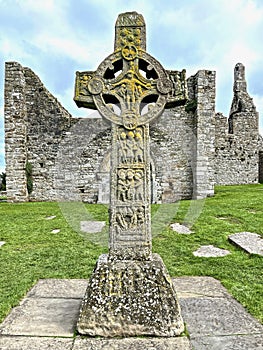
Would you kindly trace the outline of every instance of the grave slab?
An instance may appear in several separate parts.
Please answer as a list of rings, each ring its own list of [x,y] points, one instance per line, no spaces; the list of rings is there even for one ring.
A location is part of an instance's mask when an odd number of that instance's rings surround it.
[[[60,232],[60,229],[55,229],[50,232],[56,234]]]
[[[191,298],[195,297],[197,298],[210,297],[225,297],[229,295],[226,289],[222,285],[219,281],[211,277],[203,276],[199,277],[198,275],[194,277],[184,277],[174,278],[173,280],[179,299]]]
[[[213,257],[223,257],[231,253],[228,250],[222,249],[215,247],[212,245],[204,245],[206,246],[202,246],[194,252],[193,253],[194,256],[199,257],[208,257],[206,258]]]
[[[48,220],[52,220],[57,217],[54,215],[51,216],[48,216],[44,219]]]
[[[80,229],[82,232],[89,233],[97,233],[101,232],[104,227],[105,227],[106,223],[105,221],[81,221],[80,224]]]
[[[263,241],[262,237],[258,234],[249,232],[238,232],[240,233],[233,234],[228,237],[229,241],[233,243],[241,248],[247,252],[251,254],[257,254],[263,256]]]
[[[255,335],[240,335],[228,336],[206,337],[202,337],[191,339],[191,343],[194,349],[199,350],[257,350],[263,350],[263,334],[257,334]]]
[[[172,226],[171,227],[173,231],[175,231],[180,234],[190,234],[194,232],[192,231],[186,226],[179,223],[174,223],[170,225]]]
[[[72,350],[88,350],[86,349],[95,350],[102,350],[106,349],[111,350],[155,350],[190,350],[192,349],[189,341],[187,337],[167,338],[162,339],[154,338],[149,338],[139,339],[134,337],[122,339],[109,339],[105,340],[101,339],[83,339],[78,337],[75,342]]]
[[[50,349],[59,350],[72,350],[73,339],[59,338],[53,338],[35,337],[13,336],[0,336],[0,349],[3,350],[52,350]]]
[[[187,325],[187,329],[191,337],[208,336],[212,335],[217,336],[243,334],[252,334],[263,333],[263,326],[258,323],[240,304],[230,297],[228,298],[193,298],[181,299],[180,303],[184,321]]]
[[[72,280],[68,279],[40,279],[37,283],[27,294],[28,297],[43,298],[61,298],[78,299],[82,299],[88,284],[88,281],[83,279],[76,279]]]
[[[77,299],[42,298],[25,298],[19,306],[15,307],[2,324],[0,328],[0,333],[8,335],[51,336],[72,337],[74,333],[79,311],[81,300]]]

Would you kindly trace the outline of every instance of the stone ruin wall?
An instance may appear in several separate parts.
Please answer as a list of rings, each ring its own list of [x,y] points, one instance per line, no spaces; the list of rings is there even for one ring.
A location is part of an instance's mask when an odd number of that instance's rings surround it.
[[[6,66],[5,99],[6,161],[7,185],[7,193],[10,201],[40,200],[81,200],[91,203],[99,202],[106,203],[109,198],[110,142],[110,126],[100,118],[73,118],[48,91],[37,76],[29,68],[25,68],[15,62],[8,62]],[[233,133],[229,134],[228,120],[220,114],[215,115],[215,72],[202,70],[188,79],[189,103],[185,106],[179,106],[165,112],[151,127],[151,151],[153,202],[173,202],[183,198],[202,198],[213,193],[214,184],[258,183],[258,147],[253,139],[258,139],[258,127],[255,121],[255,114],[249,112],[249,118],[242,112],[240,117],[236,113],[233,119]],[[32,164],[33,192],[28,195],[26,187],[26,163]]]
[[[18,63],[9,61],[6,65],[5,96],[5,127],[6,159],[7,187],[7,194],[9,199],[15,201],[23,201],[28,199],[26,169],[28,163],[32,165],[33,175],[32,173],[34,190],[30,196],[31,200],[47,200],[52,199],[46,194],[53,191],[52,167],[55,161],[57,151],[61,140],[66,131],[70,128],[72,121],[72,117],[48,91],[36,75],[28,68],[23,67]]]
[[[259,134],[259,117],[252,99],[247,92],[247,84],[245,78],[245,68],[240,62],[235,66],[234,75],[233,98],[229,118],[226,117],[219,113],[216,114],[215,170],[215,176],[216,184],[220,185],[243,184],[252,184],[262,182],[262,159],[260,159],[263,149],[262,137]]]

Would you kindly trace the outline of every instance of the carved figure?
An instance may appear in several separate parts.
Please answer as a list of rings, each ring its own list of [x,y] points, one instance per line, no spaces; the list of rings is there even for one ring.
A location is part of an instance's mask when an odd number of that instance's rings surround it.
[[[127,134],[127,142],[126,140],[127,150],[126,159],[128,163],[132,163],[134,158],[134,150],[135,144],[134,135],[133,131],[129,131]]]
[[[134,162],[143,162],[143,141],[142,136],[140,132],[136,132],[135,135],[135,141],[136,147],[134,147]]]
[[[122,131],[119,136],[120,154],[120,160],[122,163],[126,163],[127,161],[127,144],[126,139],[127,141],[127,136],[125,132],[123,131]]]
[[[143,192],[144,194],[143,187],[143,172],[142,170],[138,170],[135,172],[134,179],[134,187],[135,191],[133,192],[135,193],[134,198],[136,200],[143,200]]]
[[[134,180],[134,171],[132,170],[128,170],[127,173],[127,199],[130,200],[134,200],[135,195]]]
[[[119,232],[121,231],[130,230],[136,230],[140,228],[144,223],[144,217],[145,213],[143,207],[137,207],[133,206],[131,207],[127,206],[129,207],[120,207],[116,214],[116,225]]]
[[[125,98],[126,103],[126,107],[129,111],[133,111],[136,112],[135,105],[136,100],[142,95],[143,92],[142,89],[143,86],[146,90],[151,88],[151,83],[144,84],[144,83],[139,80],[135,77],[135,73],[131,68],[126,74],[126,78],[122,79],[121,81],[114,84],[112,85],[115,87],[120,86],[120,89],[117,90],[117,92],[120,96]]]
[[[124,202],[127,200],[127,191],[128,189],[126,181],[126,173],[124,170],[120,170],[118,173],[117,191],[117,199]]]

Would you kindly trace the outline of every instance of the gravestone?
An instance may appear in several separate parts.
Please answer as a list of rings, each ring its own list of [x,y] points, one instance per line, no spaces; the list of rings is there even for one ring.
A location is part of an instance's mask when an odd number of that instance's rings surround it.
[[[78,107],[83,107],[97,109],[104,118],[111,123],[112,133],[111,169],[109,254],[100,256],[90,280],[82,305],[77,327],[80,334],[95,336],[133,336],[140,335],[173,336],[181,334],[184,328],[175,289],[170,277],[160,256],[152,253],[150,208],[151,192],[149,134],[149,123],[158,117],[164,109],[185,103],[187,99],[185,71],[166,71],[158,61],[146,52],[146,36],[143,16],[135,12],[128,12],[118,16],[115,28],[115,50],[99,66],[96,71],[76,72],[75,95],[74,99]]]

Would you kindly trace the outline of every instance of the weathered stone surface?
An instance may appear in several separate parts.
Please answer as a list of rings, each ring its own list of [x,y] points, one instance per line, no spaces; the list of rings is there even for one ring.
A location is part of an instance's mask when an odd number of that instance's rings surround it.
[[[210,277],[181,277],[175,279],[176,287],[179,291],[179,298],[182,305],[182,313],[188,332],[190,329],[190,341],[184,336],[171,338],[167,337],[159,338],[138,337],[134,338],[112,339],[106,339],[86,337],[85,338],[77,336],[76,341],[72,336],[67,339],[58,336],[65,323],[65,319],[61,317],[59,321],[61,325],[55,329],[59,333],[51,337],[27,336],[18,336],[0,335],[0,348],[4,350],[43,350],[51,349],[58,350],[80,350],[84,349],[95,350],[119,350],[126,349],[137,350],[141,349],[154,350],[180,350],[225,350],[262,350],[263,333],[262,326],[250,316],[247,320],[247,312],[225,291],[220,282]],[[54,279],[52,285],[49,280],[40,280],[33,288],[34,292],[32,296],[27,295],[26,300],[39,295],[47,300],[47,305],[50,297],[53,301],[53,291],[56,295],[60,289],[60,297],[66,301],[71,295],[76,295],[74,289],[84,292],[83,280],[62,280]],[[212,300],[216,301],[215,311],[209,309],[202,304],[197,307],[198,303],[193,300],[209,300],[213,309]],[[201,323],[202,327],[201,332],[207,328],[209,335],[198,334],[194,334],[194,330],[197,330]],[[35,319],[39,313],[36,309],[32,309],[31,318]],[[45,328],[48,321],[43,318],[39,318],[39,323],[43,322]],[[233,312],[233,308],[228,306],[233,302],[235,303],[234,307],[235,311],[232,317],[229,316]],[[71,316],[72,328],[75,324],[75,320]],[[232,333],[241,330],[245,333],[239,334]],[[22,318],[18,314],[19,322],[24,322]],[[59,313],[63,313],[63,306],[62,304]],[[224,310],[220,310],[220,300],[222,301],[221,305]],[[42,327],[37,327],[40,332]],[[23,331],[23,327],[17,328]],[[25,303],[21,302],[22,308]],[[48,291],[50,286],[52,292]],[[234,327],[232,331],[233,322],[234,320]],[[215,316],[219,311],[219,316]]]
[[[173,230],[180,234],[190,234],[194,232],[190,230],[187,226],[177,223],[175,223],[171,224],[172,231]]]
[[[100,350],[104,349],[111,350],[191,350],[192,348],[189,341],[187,337],[165,338],[161,339],[155,338],[145,338],[141,339],[137,338],[115,339],[101,340],[103,339],[82,339],[78,337],[74,344],[73,350],[87,350],[85,349],[94,350]]]
[[[196,298],[219,297],[226,297],[228,294],[227,290],[225,289],[219,281],[211,277],[202,276],[200,277],[196,276],[196,277],[190,276],[192,277],[182,277],[174,278],[173,280],[179,299],[191,298],[196,297]]]
[[[263,350],[263,332],[262,334],[246,335],[227,336],[209,337],[200,337],[191,339],[191,343],[194,349],[199,350]]]
[[[77,299],[41,298],[26,298],[19,306],[15,307],[9,315],[1,325],[0,332],[5,335],[18,335],[41,336],[53,336],[72,337],[74,333],[76,322],[78,317],[81,300]]]
[[[105,221],[81,221],[80,224],[80,229],[82,232],[91,233],[96,233],[101,232],[101,230],[105,227],[106,223]]]
[[[7,336],[0,336],[0,349],[3,350],[60,350],[72,350],[73,339],[53,338],[36,337],[12,336],[13,337]]]
[[[258,323],[252,316],[248,314],[242,306],[232,298],[188,298],[179,300],[182,310],[182,314],[187,325],[187,329],[191,337],[200,337],[213,335],[217,336],[243,334],[252,334],[263,333],[263,326]]]
[[[247,252],[251,254],[257,254],[263,256],[263,239],[259,234],[248,232],[242,232],[234,234],[233,234],[228,237],[228,238],[230,242],[235,244],[246,251]]]
[[[152,254],[151,217],[151,169],[149,123],[156,119],[165,109],[179,104],[186,105],[188,93],[185,77],[185,71],[179,72],[166,71],[159,62],[145,51],[145,26],[143,17],[136,12],[128,12],[119,15],[115,29],[115,51],[102,62],[95,72],[88,71],[76,73],[75,95],[74,99],[78,107],[83,107],[97,109],[106,120],[111,122],[112,133],[111,152],[109,231],[109,254],[101,256],[90,280],[82,306],[77,328],[80,334],[86,335],[110,337],[143,335],[162,336],[171,336],[180,335],[183,331],[184,327],[176,294],[171,280],[160,257]],[[117,70],[123,71],[116,75]]]
[[[82,299],[85,292],[88,284],[87,280],[69,279],[40,279],[37,283],[27,294],[28,297],[41,298],[61,298],[78,299]]]
[[[184,326],[180,314],[180,309],[177,301],[175,289],[163,263],[161,259],[158,255],[154,254],[152,260],[146,261],[138,261],[126,260],[128,261],[109,260],[107,255],[102,255],[99,260],[96,268],[90,280],[81,310],[78,326],[79,333],[93,336],[98,335],[106,337],[119,336],[151,335],[154,336],[174,336],[182,333]]]
[[[194,252],[193,253],[194,256],[199,257],[223,257],[231,253],[228,250],[222,249],[215,247],[212,245],[204,245],[206,246],[202,246]]]

